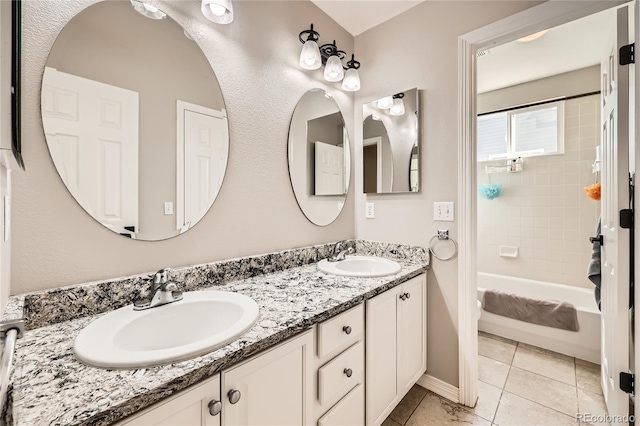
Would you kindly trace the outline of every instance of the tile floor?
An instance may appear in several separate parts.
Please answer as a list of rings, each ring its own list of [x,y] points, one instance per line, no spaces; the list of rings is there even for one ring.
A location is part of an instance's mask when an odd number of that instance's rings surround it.
[[[510,426],[515,425],[589,425],[576,420],[576,413],[588,413],[599,416],[606,415],[606,409],[600,386],[600,366],[571,357],[481,332],[479,336],[479,376],[478,391],[479,397],[476,407],[472,409],[451,402],[416,385],[405,397],[384,422],[382,426],[455,425],[461,424]]]

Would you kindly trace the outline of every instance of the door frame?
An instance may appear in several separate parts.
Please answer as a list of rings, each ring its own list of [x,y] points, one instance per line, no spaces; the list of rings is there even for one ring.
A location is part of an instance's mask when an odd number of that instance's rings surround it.
[[[227,118],[226,109],[217,110],[180,100],[177,100],[176,107],[176,118],[177,116],[176,126],[176,199],[174,212],[176,216],[176,228],[181,234],[188,229],[181,229],[185,226],[184,221],[184,210],[185,206],[184,197],[184,159],[185,141],[184,137],[185,111],[190,111],[223,119]]]
[[[549,1],[460,36],[458,40],[458,203],[459,209],[458,232],[459,243],[458,266],[458,335],[459,357],[459,402],[464,405],[474,407],[477,399],[478,357],[477,332],[477,228],[477,207],[476,120],[476,53],[480,50],[504,43],[608,9],[630,2],[617,0],[605,1],[599,0],[588,2],[575,2]]]
[[[377,186],[376,190],[377,194],[382,192],[382,140],[380,136],[376,136],[371,138],[363,139],[363,148],[366,146],[376,145],[377,165],[377,179],[376,186]]]

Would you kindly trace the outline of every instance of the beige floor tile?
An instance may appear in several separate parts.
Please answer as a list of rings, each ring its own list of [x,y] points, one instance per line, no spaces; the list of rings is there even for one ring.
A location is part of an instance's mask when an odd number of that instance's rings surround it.
[[[502,389],[480,381],[478,383],[478,400],[475,408],[464,407],[469,411],[487,420],[492,421],[495,415],[502,393]]]
[[[478,336],[478,350],[479,354],[510,365],[512,361],[516,348],[515,344],[500,341],[483,336]]]
[[[415,411],[409,419],[406,425],[411,426],[440,425],[484,425],[489,426],[491,422],[471,413],[460,406],[443,399],[432,393],[428,393]]]
[[[565,425],[576,426],[577,423],[574,417],[566,415],[554,410],[507,392],[504,391],[494,421],[494,425],[505,426],[524,426],[533,425],[537,426],[550,425],[556,426]]]
[[[380,425],[383,426],[401,426],[400,424],[394,421],[389,417]]]
[[[576,371],[577,387],[598,394],[602,394],[601,381],[601,374],[600,365],[589,363],[576,359]]]
[[[528,371],[536,373],[571,385],[576,387],[576,376],[574,362],[574,358],[544,350],[535,349],[520,344],[517,348],[512,365]]]
[[[571,416],[575,416],[578,408],[576,391],[576,387],[515,367],[511,367],[504,390]]]
[[[506,382],[510,367],[509,365],[481,355],[478,358],[479,380],[497,387],[501,389],[503,388]]]
[[[413,387],[389,415],[389,418],[398,423],[404,425],[418,406],[427,393],[427,390],[415,384]]]
[[[583,415],[589,415],[597,417],[606,417],[607,413],[606,404],[603,395],[590,392],[582,389],[578,389],[578,399],[579,413]],[[592,418],[580,417],[583,418],[588,422],[595,423],[602,425],[607,425],[610,423],[604,423]]]
[[[499,336],[481,331],[478,331],[478,335],[481,336],[500,341],[506,343],[514,345],[517,345],[518,343],[517,341],[500,336]]]

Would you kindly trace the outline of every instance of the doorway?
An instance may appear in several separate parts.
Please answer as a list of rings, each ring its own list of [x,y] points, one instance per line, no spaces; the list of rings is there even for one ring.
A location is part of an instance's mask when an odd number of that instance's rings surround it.
[[[473,406],[476,400],[477,392],[477,341],[476,305],[477,301],[477,277],[478,251],[475,245],[478,240],[478,233],[476,224],[477,192],[478,178],[480,171],[476,159],[476,87],[474,78],[476,70],[476,54],[489,46],[494,47],[595,13],[612,7],[612,2],[593,2],[586,9],[584,5],[556,4],[544,4],[463,36],[460,39],[459,47],[460,57],[460,121],[461,135],[460,140],[459,185],[460,225],[459,234],[461,250],[459,262],[459,332],[460,354],[460,399],[463,404]],[[513,254],[513,249],[504,252]]]

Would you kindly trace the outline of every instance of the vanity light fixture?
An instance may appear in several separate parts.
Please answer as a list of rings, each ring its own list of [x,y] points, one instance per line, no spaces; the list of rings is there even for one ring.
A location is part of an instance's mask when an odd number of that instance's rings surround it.
[[[382,109],[388,109],[392,107],[393,103],[393,98],[392,96],[389,96],[382,98],[377,101],[377,108]]]
[[[206,18],[214,23],[223,24],[228,24],[232,22],[234,18],[232,0],[202,0],[201,11]]]
[[[360,80],[358,70],[360,66],[360,62],[354,60],[354,54],[352,54],[352,59],[346,63],[348,67],[345,73],[345,76],[343,80],[342,85],[343,90],[350,91],[358,91],[360,88]]]
[[[303,69],[312,70],[319,69],[322,64],[322,60],[319,48],[317,44],[319,37],[319,33],[313,30],[313,24],[311,24],[310,30],[304,30],[299,35],[299,39],[304,44],[300,55],[300,65]],[[303,35],[308,34],[307,40],[303,40]]]
[[[342,66],[342,61],[346,56],[347,53],[337,48],[335,39],[332,43],[318,46],[318,42],[320,35],[311,24],[310,29],[299,32],[299,39],[303,46],[300,56],[300,65],[303,69],[312,70],[318,69],[324,64],[325,66],[323,74],[325,80],[331,82],[336,82],[343,81],[342,86],[343,90],[352,91],[357,91],[360,87],[360,81],[357,69],[361,66],[359,62],[355,60],[353,54],[351,61],[347,62],[347,67]]]
[[[390,109],[390,115],[395,116],[399,116],[404,115],[405,111],[405,108],[404,103],[402,98],[404,97],[404,93],[400,93],[393,95],[393,104]]]
[[[130,0],[132,6],[137,12],[146,17],[151,19],[160,20],[166,18],[166,14],[158,9],[158,8],[154,6],[144,2],[136,0]]]

